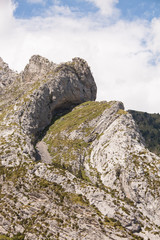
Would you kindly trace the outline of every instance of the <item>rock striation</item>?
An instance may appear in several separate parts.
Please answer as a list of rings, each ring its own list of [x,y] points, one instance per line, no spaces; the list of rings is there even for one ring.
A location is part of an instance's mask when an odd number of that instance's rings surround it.
[[[7,68],[8,76],[3,68],[1,75],[0,82],[4,82],[4,75],[6,84],[1,84],[5,89],[0,96],[0,210],[0,239],[12,240],[17,239],[31,240],[50,239],[106,240],[111,239],[117,240],[150,239],[160,240],[160,158],[146,148],[144,140],[131,114],[124,110],[123,103],[115,101],[107,102],[95,102],[97,88],[93,77],[87,63],[83,59],[75,58],[70,62],[60,64],[56,64],[40,56],[33,56],[22,73],[18,74]],[[2,67],[6,64],[2,62]]]

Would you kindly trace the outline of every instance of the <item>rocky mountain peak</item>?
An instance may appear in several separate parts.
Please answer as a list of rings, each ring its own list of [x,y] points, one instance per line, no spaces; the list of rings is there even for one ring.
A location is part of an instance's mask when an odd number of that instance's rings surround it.
[[[76,105],[81,103],[85,101],[95,100],[97,90],[95,82],[88,65],[85,61],[79,58],[72,59],[73,61],[57,65],[49,61],[45,58],[38,56],[32,56],[28,64],[22,73],[22,78],[25,83],[30,82],[32,94],[29,98],[29,100],[24,104],[28,107],[22,109],[19,116],[20,117],[21,125],[25,132],[29,134],[34,134],[34,136],[41,131],[50,124],[54,114],[62,109],[69,109]]]
[[[29,63],[30,64],[27,64],[23,72],[22,73],[22,80],[25,82],[31,82],[35,81],[40,78],[43,78],[48,72],[53,71],[53,70],[55,67],[57,65],[47,59],[38,55],[34,55],[30,58]]]

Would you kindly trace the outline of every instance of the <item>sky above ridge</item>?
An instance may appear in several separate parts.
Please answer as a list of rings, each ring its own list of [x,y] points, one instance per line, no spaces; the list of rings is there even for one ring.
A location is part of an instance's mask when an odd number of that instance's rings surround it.
[[[96,82],[98,89],[97,100],[118,100],[122,101],[127,109],[133,109],[142,111],[160,113],[160,98],[159,94],[160,84],[160,0],[59,0],[0,0],[0,55],[9,65],[12,69],[21,71],[28,62],[30,57],[34,54],[39,54],[54,62],[58,63],[71,60],[74,57],[82,57],[88,62]]]

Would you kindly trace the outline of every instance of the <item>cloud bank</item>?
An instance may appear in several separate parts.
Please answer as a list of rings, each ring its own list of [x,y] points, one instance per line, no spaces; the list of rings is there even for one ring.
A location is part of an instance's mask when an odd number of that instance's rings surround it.
[[[15,19],[14,12],[17,3],[10,0],[2,0],[0,3],[0,56],[15,70],[22,71],[32,54],[39,54],[57,63],[70,60],[76,56],[81,57],[87,60],[93,73],[98,89],[98,93],[97,100],[121,100],[125,105],[126,109],[133,109],[151,112],[160,112],[160,99],[159,95],[160,83],[160,19],[155,18],[150,23],[142,19],[133,21],[121,20],[119,11],[116,7],[117,0],[85,0],[90,1],[99,9],[94,13],[89,13],[85,16],[81,16],[77,9],[72,9],[67,6],[62,5],[59,1],[53,1],[53,5],[44,11],[42,16],[36,17],[29,19]]]

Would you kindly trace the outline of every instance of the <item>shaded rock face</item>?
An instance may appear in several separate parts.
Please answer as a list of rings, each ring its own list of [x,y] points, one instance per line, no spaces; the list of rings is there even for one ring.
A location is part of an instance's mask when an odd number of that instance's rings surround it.
[[[22,73],[16,75],[2,60],[1,84],[4,76],[6,83],[0,96],[0,239],[11,240],[18,239],[31,240],[60,239],[97,240],[150,239],[155,240],[160,239],[160,158],[147,149],[138,128],[130,114],[124,110],[123,103],[115,101],[107,102],[94,102],[96,95],[96,85],[88,65],[84,60],[76,58],[69,62],[57,65],[40,56],[33,56]],[[38,134],[42,131],[41,140],[38,141]]]

